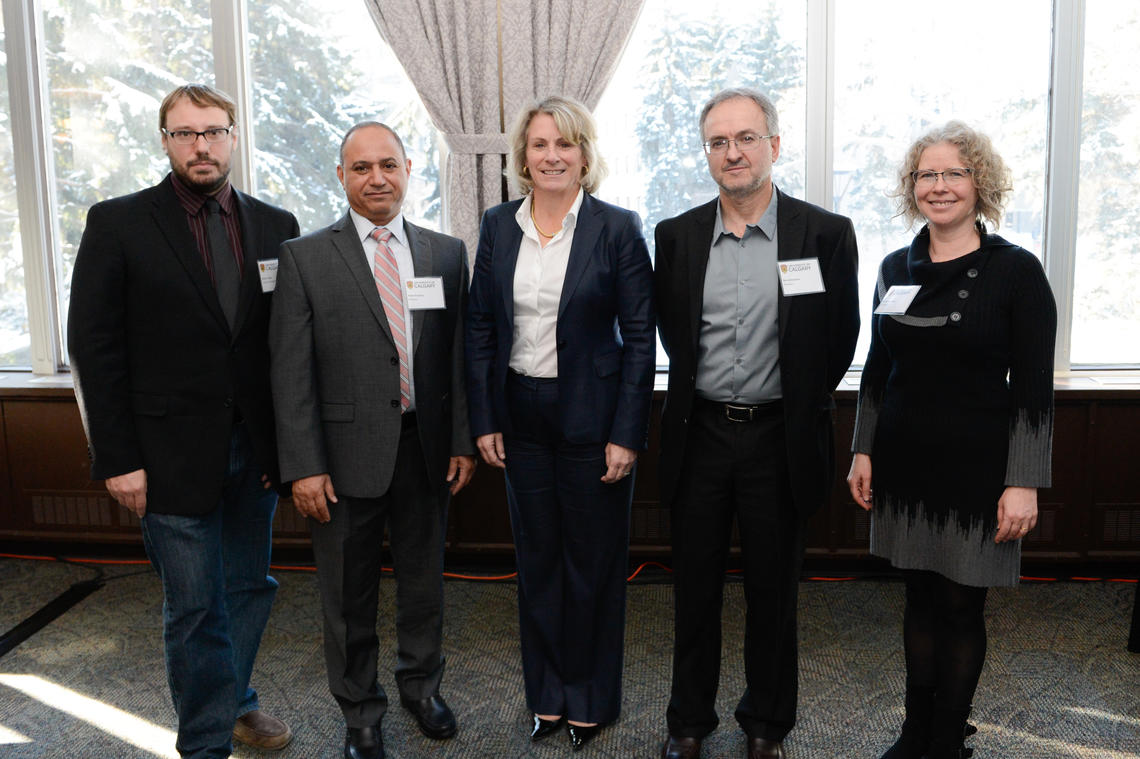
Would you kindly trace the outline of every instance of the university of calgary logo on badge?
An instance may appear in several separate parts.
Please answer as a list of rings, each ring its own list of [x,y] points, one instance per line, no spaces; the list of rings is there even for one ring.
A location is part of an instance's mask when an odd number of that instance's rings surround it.
[[[780,264],[779,268],[780,268],[781,273],[787,274],[788,268],[786,264]]]
[[[406,289],[410,291],[414,288],[414,284],[413,280],[408,279],[410,280],[406,280],[405,285],[406,283]]]

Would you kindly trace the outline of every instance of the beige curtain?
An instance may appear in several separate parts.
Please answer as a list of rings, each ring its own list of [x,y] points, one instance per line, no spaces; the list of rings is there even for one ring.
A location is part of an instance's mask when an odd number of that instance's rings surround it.
[[[364,0],[380,32],[406,70],[436,127],[442,132],[450,150],[442,195],[449,232],[466,241],[473,258],[482,211],[505,200],[502,158],[509,148],[504,134],[519,111],[536,97],[551,94],[569,95],[592,107],[596,106],[625,45],[644,0]]]

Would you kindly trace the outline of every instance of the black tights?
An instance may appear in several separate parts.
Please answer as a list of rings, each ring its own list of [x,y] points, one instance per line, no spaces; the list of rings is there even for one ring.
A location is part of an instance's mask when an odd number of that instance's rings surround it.
[[[934,689],[936,708],[946,710],[969,710],[985,659],[987,645],[984,612],[987,589],[962,585],[931,571],[904,570],[906,597],[904,617],[904,641],[908,688]]]

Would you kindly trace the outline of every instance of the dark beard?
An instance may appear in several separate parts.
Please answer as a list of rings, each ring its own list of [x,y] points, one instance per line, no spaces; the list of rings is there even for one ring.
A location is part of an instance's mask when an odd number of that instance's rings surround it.
[[[171,169],[181,182],[196,193],[204,195],[212,195],[224,186],[228,180],[229,171],[222,173],[219,178],[215,181],[204,182],[193,178],[172,165]]]

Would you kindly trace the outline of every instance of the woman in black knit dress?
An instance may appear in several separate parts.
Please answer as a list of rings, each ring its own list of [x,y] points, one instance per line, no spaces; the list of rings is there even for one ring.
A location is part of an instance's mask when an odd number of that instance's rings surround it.
[[[862,375],[849,486],[856,503],[872,512],[871,551],[901,570],[905,580],[904,642],[906,663],[906,718],[899,738],[882,759],[945,759],[971,756],[962,739],[986,651],[984,604],[988,587],[1016,585],[1019,576],[1021,539],[1037,524],[1037,488],[1050,485],[1053,408],[1052,364],[1056,324],[1055,302],[1039,261],[1031,253],[987,231],[984,221],[997,227],[1010,186],[1009,172],[987,138],[957,121],[924,135],[909,149],[896,190],[902,215],[911,223],[921,218],[927,222],[909,246],[888,255],[881,264],[874,299],[871,346]]]

